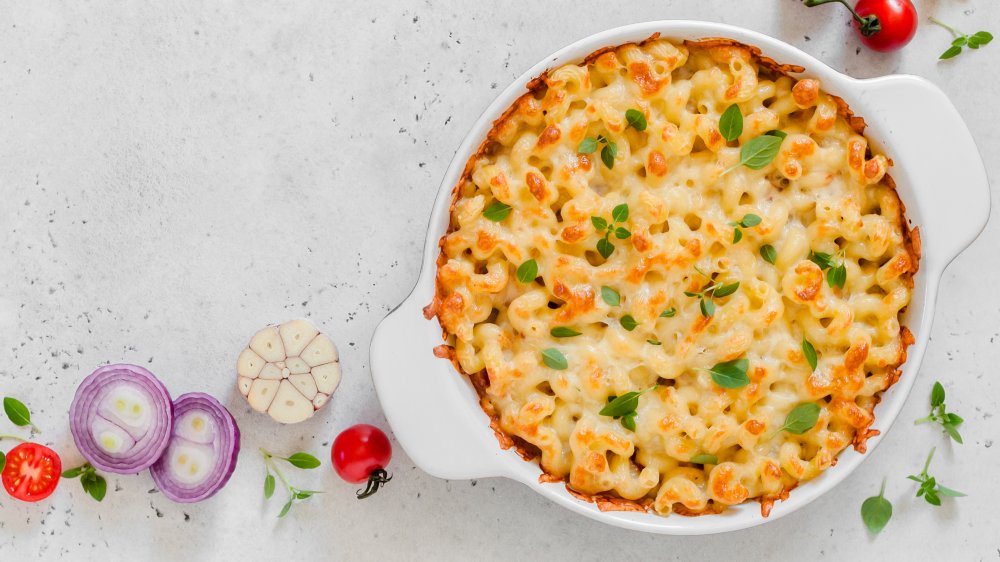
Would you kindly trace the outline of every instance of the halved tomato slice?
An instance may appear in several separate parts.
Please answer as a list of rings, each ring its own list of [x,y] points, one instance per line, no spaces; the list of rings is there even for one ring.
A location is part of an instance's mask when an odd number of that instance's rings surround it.
[[[56,488],[60,479],[62,466],[60,457],[52,450],[44,446],[33,443],[22,443],[10,450],[6,456],[6,464],[0,477],[4,488],[13,498],[27,502],[37,502],[50,496]]]

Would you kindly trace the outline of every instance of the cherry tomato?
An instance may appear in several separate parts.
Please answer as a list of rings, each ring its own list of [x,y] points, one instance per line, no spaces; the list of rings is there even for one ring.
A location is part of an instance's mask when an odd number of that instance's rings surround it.
[[[342,479],[350,483],[359,483],[367,481],[366,489],[358,491],[357,495],[360,500],[366,498],[377,492],[380,486],[392,479],[385,469],[391,458],[391,445],[386,435],[379,428],[365,424],[359,424],[346,429],[336,437],[332,446],[331,457],[334,469]]]
[[[855,7],[855,12],[862,20],[854,19],[854,27],[863,43],[868,47],[877,51],[885,52],[899,49],[909,43],[916,33],[917,25],[917,12],[911,0],[859,0]],[[870,16],[876,16],[880,27],[877,31],[872,31],[871,25],[863,23],[871,20]]]
[[[1,476],[3,486],[9,494],[16,499],[27,502],[37,502],[50,496],[56,488],[60,479],[62,466],[60,457],[52,450],[44,446],[33,443],[22,443],[10,450],[6,456],[6,463]]]

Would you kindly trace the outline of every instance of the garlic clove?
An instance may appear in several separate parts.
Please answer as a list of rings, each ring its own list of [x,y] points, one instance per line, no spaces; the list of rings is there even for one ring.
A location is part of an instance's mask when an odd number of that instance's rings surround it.
[[[304,374],[297,374],[291,375],[287,378],[305,398],[311,401],[317,393],[317,385],[312,375],[308,373]]]
[[[301,422],[312,416],[315,410],[311,400],[306,399],[294,386],[291,382],[282,379],[273,401],[268,409],[269,415],[278,422],[288,424]]]
[[[257,378],[266,361],[251,349],[245,348],[241,353],[237,360],[237,372],[239,376],[251,379]]]
[[[276,364],[272,363],[267,363],[260,373],[257,379],[275,380],[279,380],[283,378],[282,374],[282,370]]]
[[[252,408],[260,412],[266,412],[274,399],[280,381],[260,379],[256,379],[252,384],[247,398],[249,403]]]
[[[254,335],[250,342],[249,348],[255,352],[261,357],[269,362],[275,362],[284,360],[286,356],[279,331],[276,327],[268,327],[261,330]]]
[[[320,334],[311,341],[302,352],[300,356],[311,367],[337,361],[338,357],[337,348],[327,335]]]
[[[313,367],[311,374],[315,380],[318,391],[325,394],[332,394],[336,389],[341,379],[341,370],[339,362],[335,362]]]
[[[240,376],[238,379],[238,388],[242,395],[246,397],[249,394],[251,386],[254,381],[249,378]]]
[[[293,320],[282,324],[279,328],[279,333],[284,346],[285,354],[290,357],[298,356],[302,351],[320,332],[306,320]]]
[[[286,360],[285,364],[291,374],[302,374],[309,373],[310,369],[309,365],[299,357],[291,357]]]
[[[329,395],[321,393],[318,393],[313,399],[313,405],[316,410],[318,410],[324,406],[329,399]]]

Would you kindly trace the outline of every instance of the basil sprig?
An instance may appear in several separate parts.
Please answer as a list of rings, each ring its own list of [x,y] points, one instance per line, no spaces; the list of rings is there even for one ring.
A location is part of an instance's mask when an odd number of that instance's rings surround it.
[[[732,389],[740,388],[749,384],[749,377],[747,376],[748,362],[747,358],[740,358],[734,360],[718,363],[708,370],[713,381],[719,386],[723,388]]]
[[[604,259],[608,259],[615,249],[614,245],[611,241],[611,236],[621,240],[627,239],[631,236],[631,232],[621,224],[626,222],[629,216],[629,209],[627,204],[623,203],[614,207],[612,211],[612,222],[597,216],[591,216],[591,221],[597,233],[604,232],[603,238],[599,240],[596,247],[598,252]]]
[[[741,146],[740,155],[740,161],[735,165],[725,170],[721,175],[725,175],[743,165],[754,170],[759,170],[765,167],[774,160],[786,135],[778,131],[770,131],[764,134],[751,139]]]
[[[534,281],[538,275],[538,267],[537,262],[533,259],[529,259],[520,265],[516,271],[516,277],[518,281],[524,284],[530,283]]]
[[[695,269],[698,273],[712,281],[709,285],[705,287],[700,291],[684,291],[685,295],[692,298],[698,298],[700,310],[704,317],[712,317],[716,308],[714,299],[728,296],[736,292],[740,285],[739,281],[728,284],[724,284],[720,282],[715,282],[711,277],[695,267]]]
[[[821,409],[816,403],[802,403],[795,407],[787,416],[782,426],[777,429],[775,433],[783,431],[794,434],[799,435],[806,433],[816,425]]]
[[[828,284],[831,288],[838,287],[843,289],[846,283],[847,271],[843,261],[844,255],[844,251],[842,250],[835,255],[821,252],[810,251],[808,259],[817,265],[823,270],[827,272],[826,277]]]
[[[640,396],[656,388],[655,384],[654,386],[644,390],[628,392],[620,396],[613,395],[608,397],[606,406],[599,413],[600,415],[620,419],[623,426],[632,431],[636,430],[635,419],[637,415],[636,412]]]
[[[104,499],[107,489],[107,484],[105,478],[97,473],[90,463],[85,463],[84,465],[71,469],[65,471],[61,474],[62,478],[71,479],[79,477],[83,490],[95,500],[100,502]]]
[[[750,228],[759,225],[762,221],[761,217],[755,214],[748,213],[739,221],[733,221],[728,224],[734,227],[733,245],[737,243],[742,239],[743,234],[741,228]]]
[[[9,420],[16,426],[21,427],[30,426],[35,433],[40,433],[40,430],[32,423],[29,410],[22,402],[15,398],[6,396],[3,400],[3,405],[4,411]]]
[[[590,154],[597,150],[599,145],[603,145],[600,155],[603,163],[609,169],[613,169],[618,152],[618,147],[616,143],[603,135],[599,135],[596,137],[586,137],[579,144],[577,148],[577,153],[582,154]],[[647,122],[645,116],[641,111],[634,109],[630,109],[625,112],[626,124],[625,130],[631,127],[641,132],[647,128]]]

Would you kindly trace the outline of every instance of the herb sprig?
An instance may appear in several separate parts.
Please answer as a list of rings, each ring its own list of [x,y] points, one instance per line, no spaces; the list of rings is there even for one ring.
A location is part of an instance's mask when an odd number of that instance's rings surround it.
[[[600,415],[607,416],[620,421],[624,427],[632,431],[636,430],[635,420],[640,396],[658,387],[655,385],[642,391],[636,391],[628,392],[620,396],[611,395],[607,399],[607,404],[599,412]]]
[[[568,362],[564,354],[559,350],[555,348],[548,348],[541,351],[542,361],[548,367],[555,370],[564,370],[568,368]]]
[[[511,206],[500,201],[493,201],[483,212],[484,217],[494,222],[501,222],[509,216],[512,208]]]
[[[749,364],[747,358],[740,358],[733,360],[719,363],[708,369],[712,379],[717,385],[723,388],[731,389],[740,388],[749,384],[750,381],[747,372]]]
[[[776,250],[773,245],[766,244],[760,247],[759,252],[762,258],[769,263],[775,264],[777,258],[777,254]]]
[[[724,284],[720,282],[715,282],[711,277],[695,267],[696,272],[709,279],[711,283],[700,291],[684,291],[685,295],[692,298],[698,298],[700,310],[704,317],[710,317],[714,314],[716,307],[714,300],[716,298],[721,298],[734,294],[740,285],[740,281],[728,284]]]
[[[919,475],[908,475],[907,478],[918,483],[919,487],[916,493],[916,497],[922,497],[930,504],[936,506],[941,506],[941,501],[940,496],[955,497],[964,497],[966,494],[946,487],[938,483],[935,477],[928,475],[928,469],[936,448],[932,448],[928,456],[922,471]]]
[[[733,245],[737,243],[742,239],[743,235],[741,228],[751,228],[760,224],[762,221],[761,217],[755,214],[748,213],[739,221],[733,221],[727,224],[734,227]]]
[[[742,134],[743,128],[743,117],[738,105],[734,104],[728,107],[723,113],[720,118],[719,125],[720,134],[728,141],[734,141]]]
[[[104,477],[98,474],[94,468],[90,463],[86,463],[78,467],[62,472],[62,478],[71,479],[79,477],[83,490],[95,500],[100,502],[104,499],[107,489],[107,483]]]
[[[816,425],[821,409],[816,403],[801,403],[788,413],[782,426],[775,431],[775,434],[785,431],[792,434],[799,435],[806,433]]]
[[[867,498],[863,503],[861,507],[861,514],[863,522],[870,532],[877,534],[884,528],[891,518],[893,509],[891,503],[884,496],[886,481],[883,477],[882,484],[878,495]]]
[[[935,382],[931,393],[930,402],[931,410],[929,415],[914,422],[916,424],[920,424],[931,422],[939,424],[942,428],[952,439],[960,444],[964,443],[962,437],[957,428],[965,421],[957,414],[947,412],[945,402],[945,391],[940,382]]]
[[[305,469],[313,469],[319,467],[321,463],[316,457],[304,452],[298,452],[287,457],[277,456],[261,448],[259,450],[264,460],[266,474],[263,489],[265,498],[270,499],[274,493],[276,484],[275,475],[280,481],[287,491],[287,500],[277,517],[282,519],[289,511],[295,502],[305,500],[322,491],[302,490],[291,485],[277,466],[276,460],[284,460],[296,468]]]
[[[608,259],[615,249],[614,245],[611,241],[611,236],[621,240],[627,239],[631,236],[631,232],[626,228],[619,225],[626,222],[629,216],[629,208],[625,202],[614,207],[612,211],[612,219],[610,222],[602,217],[594,216],[591,217],[591,222],[598,233],[604,232],[603,238],[599,240],[596,247],[598,252],[604,259]]]
[[[618,147],[616,143],[603,135],[599,135],[596,137],[587,137],[582,140],[578,146],[577,153],[582,154],[590,154],[596,151],[599,145],[603,145],[600,155],[603,163],[609,169],[613,169],[615,160],[618,153]],[[645,116],[641,111],[634,109],[630,109],[625,112],[626,124],[625,130],[631,127],[641,132],[647,128],[647,122]]]
[[[929,17],[930,22],[944,28],[950,32],[954,37],[950,47],[939,56],[939,60],[943,60],[950,59],[957,56],[963,52],[963,48],[978,49],[982,46],[989,44],[993,39],[993,35],[987,31],[979,31],[973,34],[965,34],[956,28],[933,17]]]
[[[745,166],[754,170],[760,170],[772,162],[777,155],[784,139],[787,135],[780,131],[768,131],[762,135],[752,138],[741,146],[740,153],[740,159],[738,163],[723,171],[721,175],[725,175],[741,166]]]
[[[42,432],[32,422],[30,416],[30,412],[24,404],[16,398],[6,396],[3,400],[3,407],[6,415],[13,424],[20,427],[30,426],[31,430],[37,433]]]
[[[830,254],[819,252],[810,251],[808,259],[820,267],[822,271],[826,271],[826,277],[828,284],[831,288],[838,287],[843,289],[846,283],[847,273],[846,267],[843,261],[845,251],[841,250],[836,254]]]

